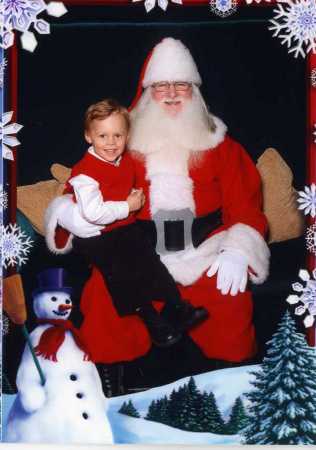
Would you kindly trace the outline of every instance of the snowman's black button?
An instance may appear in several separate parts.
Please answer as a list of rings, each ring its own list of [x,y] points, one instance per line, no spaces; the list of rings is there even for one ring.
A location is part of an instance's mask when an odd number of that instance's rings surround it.
[[[80,399],[83,398],[84,394],[83,396],[83,393],[79,392],[76,394],[76,397]]]
[[[70,376],[70,380],[75,381],[76,381],[78,377],[74,374],[71,374]]]
[[[86,420],[87,420],[89,416],[88,415],[85,411],[84,413],[82,413],[83,418]]]

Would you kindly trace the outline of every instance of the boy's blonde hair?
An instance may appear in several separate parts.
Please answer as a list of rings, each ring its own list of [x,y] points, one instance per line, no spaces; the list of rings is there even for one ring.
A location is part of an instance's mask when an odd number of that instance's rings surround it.
[[[125,120],[127,131],[129,131],[130,127],[130,119],[129,114],[127,109],[114,99],[105,99],[103,100],[91,105],[87,110],[85,114],[84,123],[84,127],[85,131],[88,131],[92,121],[95,120],[101,120],[105,119],[113,114],[118,114],[122,115]]]

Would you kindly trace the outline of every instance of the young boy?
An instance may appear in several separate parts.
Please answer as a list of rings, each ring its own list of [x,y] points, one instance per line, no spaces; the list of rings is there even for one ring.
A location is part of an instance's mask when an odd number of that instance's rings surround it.
[[[183,331],[196,325],[207,318],[207,310],[200,307],[194,307],[181,299],[179,292],[172,277],[139,227],[133,213],[142,207],[145,199],[142,190],[135,190],[135,173],[133,161],[125,150],[130,124],[128,112],[114,100],[108,99],[99,102],[89,107],[85,116],[85,139],[91,146],[81,160],[74,166],[66,187],[66,193],[72,192],[81,214],[88,221],[95,224],[104,225],[101,235],[83,239],[76,236],[73,241],[74,251],[86,256],[102,273],[114,305],[119,315],[138,314],[146,325],[153,343],[161,347],[170,346],[179,340]],[[168,306],[168,310],[174,312],[177,322],[176,329],[152,307],[152,300],[164,301]]]

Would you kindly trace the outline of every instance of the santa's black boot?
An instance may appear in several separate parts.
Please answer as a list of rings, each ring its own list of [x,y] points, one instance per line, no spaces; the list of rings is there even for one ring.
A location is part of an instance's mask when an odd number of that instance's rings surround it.
[[[115,363],[111,364],[97,363],[96,367],[98,371],[102,385],[103,392],[106,397],[110,398],[110,397],[123,395],[125,394],[124,379],[124,363]]]
[[[179,341],[182,336],[180,332],[171,326],[169,322],[156,311],[154,307],[150,304],[137,308],[136,312],[143,321],[147,328],[153,343],[158,347],[168,347],[173,345]]]
[[[183,332],[190,329],[195,327],[207,319],[209,316],[208,310],[206,308],[199,306],[200,307],[195,307],[187,301],[184,300],[180,303],[175,305],[171,304],[166,305],[163,311],[163,315],[167,320],[169,319],[170,321],[179,332]]]

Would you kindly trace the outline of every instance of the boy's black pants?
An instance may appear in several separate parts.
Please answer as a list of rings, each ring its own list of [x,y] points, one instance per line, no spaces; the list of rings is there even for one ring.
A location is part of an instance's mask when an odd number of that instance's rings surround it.
[[[73,246],[74,251],[86,257],[88,261],[97,267],[102,274],[112,298],[113,304],[120,316],[135,314],[136,308],[143,306],[155,300],[176,304],[181,303],[181,297],[175,282],[153,247],[137,223],[124,226],[91,238],[82,238],[74,237]]]

